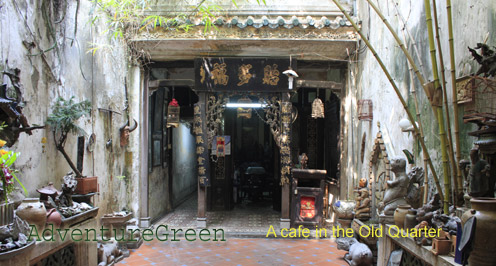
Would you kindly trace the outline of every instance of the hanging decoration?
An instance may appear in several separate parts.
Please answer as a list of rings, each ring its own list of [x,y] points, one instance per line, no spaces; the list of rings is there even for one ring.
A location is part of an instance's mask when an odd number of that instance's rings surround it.
[[[195,138],[196,145],[197,165],[197,171],[198,175],[199,185],[205,187],[210,185],[210,163],[208,157],[208,144],[206,140],[206,133],[205,129],[204,112],[202,115],[202,111],[205,107],[205,103],[197,103],[194,107],[194,112],[193,131]]]
[[[210,96],[207,102],[206,119],[206,123],[207,137],[209,148],[210,149],[213,140],[220,128],[223,120],[223,114],[225,109],[225,105],[228,99],[221,94],[216,97],[215,95]]]
[[[174,97],[170,102],[168,106],[167,121],[167,128],[171,127],[175,127],[175,128],[179,126],[180,111],[180,107],[176,99]]]
[[[358,100],[358,118],[359,120],[372,121],[373,119],[373,107],[372,100],[368,99],[361,99],[363,100]]]
[[[225,137],[223,136],[217,136],[216,139],[216,151],[217,157],[225,157],[226,152],[225,151]]]
[[[324,105],[321,99],[316,97],[312,104],[312,112],[311,116],[316,119],[319,118],[324,118]]]
[[[291,150],[290,146],[291,140],[290,141],[291,119],[292,106],[291,102],[280,102],[281,110],[280,114],[281,120],[280,134],[280,138],[279,143],[280,143],[281,173],[281,180],[280,184],[283,185],[290,183],[289,179],[291,174]]]
[[[250,119],[252,116],[252,108],[243,108],[239,107],[238,109],[237,107],[237,117],[240,118],[245,118]],[[243,104],[247,104],[252,103],[252,101],[249,97],[245,96],[244,96],[238,100],[237,103]]]

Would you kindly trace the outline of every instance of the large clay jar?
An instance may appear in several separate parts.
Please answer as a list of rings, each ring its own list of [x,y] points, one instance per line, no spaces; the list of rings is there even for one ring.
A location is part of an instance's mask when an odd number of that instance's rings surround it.
[[[37,229],[39,234],[41,235],[41,233],[44,229],[46,221],[46,215],[47,213],[44,204],[40,202],[38,198],[25,198],[16,210],[16,215],[23,220],[27,221],[31,225],[35,225]]]
[[[410,229],[415,227],[418,223],[416,219],[416,210],[414,210],[410,209],[405,216],[404,223],[404,229]]]
[[[404,226],[405,217],[411,207],[410,205],[399,205],[396,209],[393,216],[395,223],[396,227],[397,225],[401,230]]]
[[[471,201],[472,208],[476,210],[474,217],[476,218],[476,228],[472,251],[469,258],[469,265],[476,266],[491,266],[496,265],[496,253],[494,252],[496,249],[496,198],[472,198]]]

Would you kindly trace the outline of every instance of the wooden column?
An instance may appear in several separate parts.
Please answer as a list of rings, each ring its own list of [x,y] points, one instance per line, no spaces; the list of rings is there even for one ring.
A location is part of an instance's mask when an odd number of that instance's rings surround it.
[[[149,112],[149,92],[148,83],[149,75],[147,69],[144,73],[144,77],[142,81],[143,86],[141,98],[142,105],[141,114],[140,139],[140,161],[141,159],[140,168],[140,203],[139,226],[142,228],[146,228],[150,227],[149,206],[148,201],[149,197],[148,190],[148,144],[149,128],[148,124]]]
[[[281,109],[281,113],[280,117],[281,121],[281,138],[280,149],[281,171],[281,178],[280,180],[282,188],[281,198],[281,215],[280,228],[290,228],[290,194],[291,156],[290,146],[291,142],[291,117],[292,105],[290,101],[290,97],[289,93],[282,93]]]
[[[206,187],[210,185],[210,164],[208,148],[208,141],[206,123],[206,92],[199,92],[199,100],[197,104],[195,104],[194,111],[194,127],[193,131],[195,135],[197,160],[198,166],[197,170],[198,176],[198,205],[197,228],[206,228],[207,224],[206,217]]]

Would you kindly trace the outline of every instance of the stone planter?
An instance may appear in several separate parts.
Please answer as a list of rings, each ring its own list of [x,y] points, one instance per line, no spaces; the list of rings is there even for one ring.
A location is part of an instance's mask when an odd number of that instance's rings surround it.
[[[75,192],[74,190],[74,194],[80,194],[82,195],[90,193],[97,192],[98,190],[98,186],[97,177],[85,177],[81,178],[75,178],[77,182],[77,186]]]
[[[27,243],[28,244],[24,246],[20,248],[19,248],[4,252],[0,252],[0,264],[3,265],[4,265],[2,261],[9,260],[16,256],[20,255],[20,254],[30,250],[35,247],[36,240],[32,240],[32,241]]]

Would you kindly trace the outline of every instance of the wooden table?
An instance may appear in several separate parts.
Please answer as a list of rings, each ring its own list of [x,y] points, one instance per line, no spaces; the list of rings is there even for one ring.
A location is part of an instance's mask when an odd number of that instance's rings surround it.
[[[391,253],[393,251],[399,246],[407,252],[417,257],[426,263],[430,265],[437,266],[449,266],[454,265],[458,266],[459,264],[454,262],[454,258],[450,256],[441,256],[434,255],[431,251],[431,246],[422,246],[416,244],[413,238],[409,237],[392,237],[390,233],[394,235],[398,233],[397,227],[390,225],[383,225],[384,231],[383,237],[379,237],[378,247],[378,258],[377,265],[387,265],[388,260]]]

